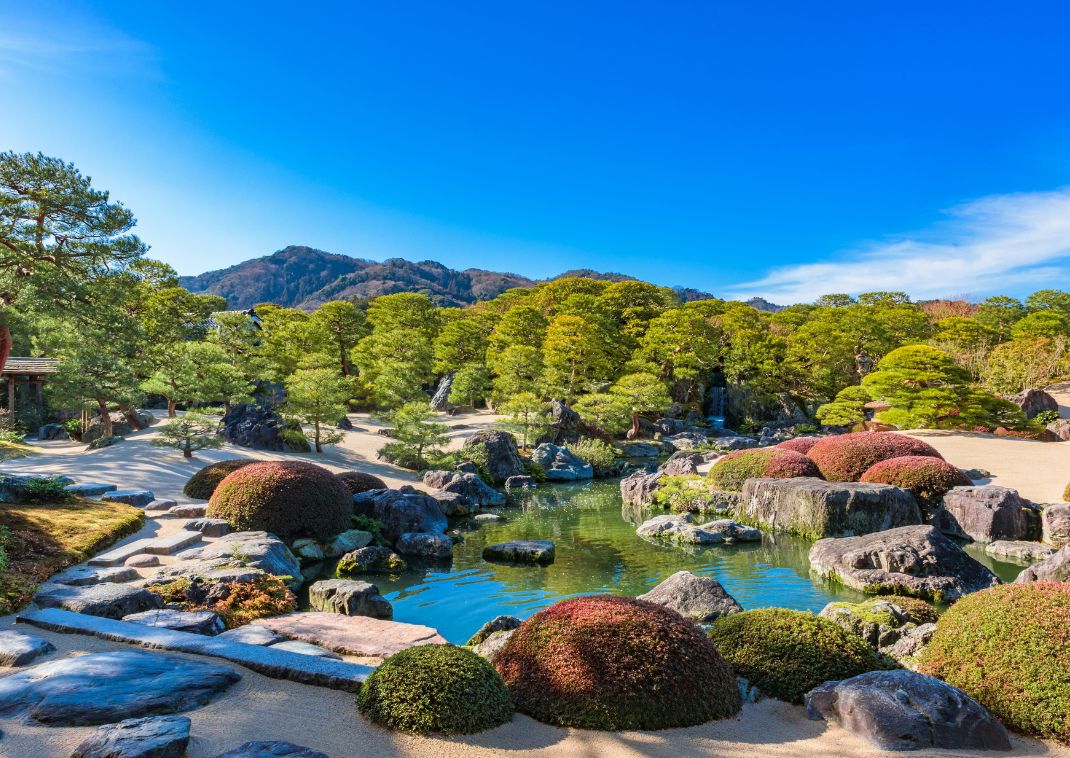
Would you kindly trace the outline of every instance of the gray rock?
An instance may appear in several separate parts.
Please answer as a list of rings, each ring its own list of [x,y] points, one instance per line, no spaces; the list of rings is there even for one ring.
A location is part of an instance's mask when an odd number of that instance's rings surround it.
[[[1041,512],[1043,541],[1059,547],[1070,543],[1070,503],[1046,504]]]
[[[480,430],[471,435],[464,443],[462,449],[462,455],[468,455],[473,448],[481,445],[486,447],[486,469],[494,483],[503,482],[510,477],[526,473],[524,463],[520,457],[515,438],[509,433],[496,430]]]
[[[115,502],[127,504],[139,507],[144,507],[155,500],[155,496],[152,492],[147,490],[125,489],[119,489],[103,494],[101,500],[109,502]]]
[[[39,664],[0,679],[0,714],[7,716],[22,714],[39,723],[54,726],[96,725],[149,715],[179,712],[202,706],[240,679],[240,674],[233,669],[177,656],[133,650],[121,650],[76,656]]]
[[[719,519],[699,525],[700,529],[719,533],[724,536],[727,542],[744,542],[761,541],[762,536],[760,531],[756,528],[740,524],[729,519]]]
[[[884,653],[896,661],[905,668],[911,670],[916,670],[919,656],[922,651],[931,641],[936,631],[936,624],[931,622],[914,626],[906,626],[901,631],[901,636],[894,643],[882,649]]]
[[[206,537],[221,537],[231,532],[231,528],[226,520],[215,518],[199,518],[193,520],[186,524],[185,529],[193,531],[198,531]]]
[[[1054,434],[1061,441],[1066,441],[1070,440],[1070,419],[1061,418],[1046,425],[1046,429]]]
[[[20,667],[28,665],[39,657],[55,650],[54,646],[49,642],[40,638],[13,631],[0,631],[0,666],[7,667]]]
[[[194,519],[205,518],[207,507],[203,504],[182,504],[180,505],[174,505],[168,509],[167,514],[170,517]]]
[[[550,430],[540,438],[538,442],[549,442],[560,445],[576,441],[582,436],[583,422],[579,414],[561,400],[553,398],[550,403]]]
[[[124,616],[122,620],[128,622],[210,636],[218,635],[225,630],[225,625],[221,618],[215,613],[210,611],[182,611],[164,608],[157,610],[142,612]]]
[[[381,595],[378,586],[367,582],[339,579],[317,581],[309,587],[309,605],[314,610],[338,613],[348,616],[366,616],[383,619],[393,619],[393,610],[391,604]]]
[[[325,754],[305,747],[282,741],[250,741],[242,744],[235,748],[215,757],[217,758],[330,758]]]
[[[1044,561],[1027,568],[1020,573],[1016,579],[1015,583],[1026,583],[1039,581],[1046,582],[1063,582],[1070,581],[1070,545],[1066,545]]]
[[[1004,560],[1008,560],[1020,563],[1026,563],[1044,560],[1051,557],[1056,552],[1055,548],[1035,542],[1000,540],[987,544],[985,550],[986,554]]]
[[[998,540],[1026,540],[1037,534],[1039,520],[1035,511],[1025,505],[1015,490],[993,485],[955,487],[944,495],[942,507],[935,520],[942,532],[953,536],[981,542],[990,542]]]
[[[475,646],[482,642],[495,632],[508,631],[514,630],[522,624],[521,620],[516,617],[507,615],[500,615],[483,624],[477,632],[467,641],[466,645],[471,646]]]
[[[935,678],[908,671],[873,671],[846,680],[825,682],[804,697],[810,718],[830,721],[886,750],[950,749],[1009,750],[1012,746],[1005,728],[982,706],[960,690]]]
[[[438,504],[444,514],[448,516],[461,516],[466,515],[470,512],[464,498],[460,495],[455,493],[437,490],[428,493]]]
[[[427,471],[423,477],[423,483],[431,488],[458,495],[462,501],[462,505],[470,512],[487,507],[503,506],[506,501],[505,495],[489,486],[477,474],[445,471]],[[464,513],[456,513],[452,515],[464,515]]]
[[[638,505],[653,505],[653,495],[657,488],[659,482],[664,476],[660,473],[646,473],[642,471],[636,471],[620,480],[621,495],[625,504]]]
[[[136,430],[122,413],[117,411],[110,413],[110,419],[112,423],[112,433],[116,439],[130,434]],[[103,420],[99,415],[93,417],[89,422],[82,436],[82,442],[88,444],[102,439],[104,432]],[[143,411],[139,412],[135,411],[137,426],[143,428],[152,425],[155,421],[153,415]]]
[[[637,530],[638,536],[690,544],[720,544],[726,542],[725,536],[719,532],[711,530],[707,530],[695,525],[693,517],[689,514],[680,514],[660,515],[649,519],[639,526]]]
[[[219,433],[227,441],[237,445],[258,449],[295,452],[309,452],[309,446],[287,438],[284,434],[288,425],[275,408],[275,401],[279,399],[279,393],[272,393],[276,397],[260,396],[253,403],[234,406],[226,413],[220,423]]]
[[[1058,402],[1048,393],[1039,389],[1027,389],[1017,394],[1008,396],[1007,399],[1019,406],[1028,419],[1032,419],[1038,414],[1044,411],[1059,411]]]
[[[48,423],[39,427],[37,438],[42,441],[64,440],[69,439],[69,435],[66,429],[62,424],[54,423]]]
[[[527,489],[537,487],[537,481],[532,477],[528,475],[516,475],[508,478],[504,483],[506,490]]]
[[[710,623],[721,617],[743,611],[742,607],[723,587],[717,580],[710,577],[697,575],[687,571],[680,571],[658,584],[653,589],[637,598],[668,608],[697,623]]]
[[[161,511],[168,511],[177,505],[176,501],[171,499],[156,499],[144,506],[144,510],[152,512]]]
[[[325,558],[325,554],[323,549],[315,539],[309,538],[301,538],[293,541],[291,549],[294,554],[302,563],[313,562],[322,562]]]
[[[185,755],[190,737],[190,718],[182,716],[157,716],[126,720],[99,727],[97,731],[77,746],[70,758],[181,758]]]
[[[992,572],[965,553],[959,546],[930,526],[908,526],[856,537],[822,539],[813,544],[809,556],[811,566],[818,574],[834,578],[851,588],[875,594],[904,594],[941,602],[952,602],[962,596],[1000,583]]]
[[[630,442],[620,446],[622,456],[630,458],[657,458],[663,453],[659,446],[649,442]]]
[[[679,419],[663,417],[658,419],[653,422],[653,430],[657,433],[667,436],[679,434],[685,430],[685,422]]]
[[[300,565],[296,558],[281,540],[267,532],[257,532],[247,531],[230,533],[203,547],[193,548],[178,553],[175,557],[180,563],[166,568],[177,570],[175,575],[184,575],[189,572],[181,572],[181,563],[193,564],[204,562],[213,562],[222,560],[226,566],[241,568],[254,568],[273,575],[283,577],[292,577],[300,584]]]
[[[913,496],[905,490],[885,484],[827,482],[816,478],[795,478],[787,479],[755,478],[745,482],[736,516],[738,520],[774,531],[785,531],[812,538],[843,535],[859,535],[922,523],[922,514]]]
[[[551,443],[542,443],[532,452],[532,460],[545,469],[547,479],[551,481],[573,481],[583,479],[591,479],[594,475],[593,467],[566,447],[555,445]]]
[[[65,486],[65,490],[75,496],[90,498],[99,496],[116,490],[117,486],[113,484],[109,484],[93,482],[82,482]]]
[[[268,646],[285,641],[284,637],[273,632],[266,627],[254,624],[249,624],[227,630],[218,635],[219,639],[224,639],[246,644]]]
[[[397,573],[407,568],[405,561],[390,548],[379,546],[368,546],[354,551],[343,556],[337,567],[338,576],[347,576],[363,574]]]
[[[493,632],[480,642],[472,646],[472,651],[481,656],[492,663],[516,630],[502,630]]]
[[[709,461],[711,454],[685,451],[676,451],[659,467],[658,472],[667,476],[678,476],[695,475],[699,473],[698,466]]]
[[[90,615],[118,619],[133,613],[161,608],[163,603],[160,597],[140,587],[126,584],[105,583],[96,585],[75,586],[60,584],[47,584],[34,597],[34,601],[38,607],[45,608],[56,607]]]
[[[75,566],[51,577],[50,582],[75,586],[85,586],[103,583],[123,583],[140,578],[135,568],[127,567],[107,567]]]
[[[277,650],[285,650],[293,653],[331,659],[340,660],[341,656],[334,652],[310,643],[296,640],[289,640],[282,642],[273,644],[268,647]]]
[[[706,435],[694,432],[683,431],[683,432],[663,437],[662,440],[673,447],[676,451],[690,451],[697,447],[707,445],[710,441]],[[720,438],[717,443],[724,441],[728,446],[728,438]],[[750,440],[756,446],[756,441]]]
[[[336,558],[370,544],[373,538],[371,533],[363,530],[355,529],[349,529],[335,536],[324,548],[324,555],[328,558]]]
[[[448,536],[441,534],[432,534],[408,532],[400,535],[395,544],[395,549],[399,554],[432,559],[443,559],[452,557],[453,542]]]
[[[485,522],[490,523],[502,521],[504,520],[501,515],[493,513],[483,513],[474,516],[474,521],[479,522]]]
[[[553,563],[555,559],[555,546],[552,541],[544,540],[514,540],[508,542],[485,546],[481,554],[484,560],[494,562],[536,564],[545,566]]]
[[[442,377],[438,384],[430,402],[431,408],[436,411],[444,411],[450,408],[450,404],[448,399],[451,391],[454,380],[454,374],[450,373]]]
[[[935,616],[935,608],[929,613],[915,612],[906,602],[897,602],[893,597],[883,598],[874,598],[857,603],[835,602],[827,604],[819,615],[832,621],[851,633],[860,637],[875,649],[899,660],[901,656],[911,657],[917,654],[920,644],[929,640],[912,637],[913,643],[896,652],[894,647],[906,637],[913,635],[913,631],[923,625],[933,626],[932,620]]]
[[[439,505],[432,497],[414,490],[387,489],[362,492],[353,496],[355,514],[371,516],[384,524],[383,535],[389,542],[395,542],[404,532],[424,532],[434,534],[443,534],[447,526],[447,520]]]
[[[123,565],[134,568],[145,568],[158,566],[161,562],[159,556],[153,554],[141,553],[132,556],[126,559]]]
[[[736,435],[738,436],[722,436],[713,440],[712,444],[718,448],[725,451],[731,451],[749,449],[759,446],[759,441],[752,437]]]

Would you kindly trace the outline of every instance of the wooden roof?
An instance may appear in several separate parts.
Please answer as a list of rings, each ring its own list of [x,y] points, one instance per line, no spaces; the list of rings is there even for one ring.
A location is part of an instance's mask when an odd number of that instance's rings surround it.
[[[58,359],[48,358],[20,357],[9,357],[2,372],[3,375],[40,375],[57,373],[59,367]]]

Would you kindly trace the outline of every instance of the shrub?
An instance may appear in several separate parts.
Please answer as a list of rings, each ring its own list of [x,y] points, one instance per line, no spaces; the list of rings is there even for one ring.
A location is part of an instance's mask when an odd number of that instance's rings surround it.
[[[774,447],[781,449],[790,450],[801,454],[806,455],[810,450],[821,438],[817,437],[798,437],[781,442]]]
[[[935,506],[950,489],[957,486],[968,486],[973,483],[961,470],[941,459],[932,457],[915,455],[889,459],[875,463],[861,477],[862,482],[889,484],[909,490],[923,504]]]
[[[1038,412],[1032,420],[1043,426],[1053,423],[1061,419],[1061,415],[1059,411],[1055,410],[1047,410]]]
[[[890,666],[857,635],[847,632],[835,623],[806,612],[776,608],[768,608],[733,614],[718,619],[708,634],[738,675],[745,678],[765,695],[796,703],[802,703],[804,694],[825,681],[845,679],[870,671]]]
[[[939,452],[925,442],[895,432],[857,432],[822,438],[811,449],[807,455],[817,466],[824,478],[830,481],[858,481],[869,468],[880,461],[907,456],[923,456],[942,458]]]
[[[211,611],[218,614],[228,629],[239,627],[257,619],[296,611],[298,607],[296,596],[285,583],[285,577],[263,574],[247,582],[207,583],[199,579],[180,578],[165,582],[148,585],[148,589],[161,597],[168,606],[174,606],[185,611]]]
[[[567,444],[567,448],[574,454],[590,464],[598,475],[603,475],[613,467],[618,457],[618,453],[614,446],[602,440],[586,437],[580,439],[576,442]]]
[[[24,480],[13,487],[20,503],[59,503],[73,499],[71,493],[66,490],[66,486],[69,481],[57,476],[34,476]]]
[[[750,478],[766,477],[775,478],[820,477],[820,473],[816,465],[803,454],[782,448],[769,448],[745,450],[728,453],[713,465],[706,476],[714,489],[738,492],[742,490],[744,482]]]
[[[351,522],[352,528],[368,532],[372,534],[373,538],[371,544],[379,546],[389,547],[393,544],[385,538],[384,534],[385,524],[381,521],[369,515],[356,513],[351,516]]]
[[[555,725],[609,730],[626,729],[655,729],[693,725],[736,714],[742,703],[731,669],[699,628],[668,609],[635,599],[609,596],[590,596],[562,601],[533,615],[515,631],[494,662],[512,693],[518,709],[541,721]]]
[[[371,490],[388,488],[386,484],[382,479],[365,472],[353,471],[347,471],[337,475],[340,480],[346,485],[352,494],[356,494]]]
[[[213,463],[198,470],[187,482],[182,491],[187,497],[206,500],[212,497],[219,483],[229,474],[256,461],[245,459],[233,459]]]
[[[931,643],[920,655],[920,670],[940,678],[964,691],[987,708],[1010,728],[1036,736],[1070,743],[1070,583],[1026,583],[1002,585],[971,594],[961,599],[940,617]]]
[[[513,709],[511,697],[501,677],[485,658],[463,648],[446,644],[412,647],[392,655],[370,674],[357,695],[357,706],[361,713],[373,721],[395,730],[420,733],[470,734],[498,726],[511,720]]]
[[[298,537],[312,537],[324,542],[351,527],[352,496],[347,487],[334,474],[314,464],[297,461],[255,463],[245,466],[230,474],[218,485],[208,504],[207,517],[225,519],[236,531],[261,530],[273,533],[286,542]]]

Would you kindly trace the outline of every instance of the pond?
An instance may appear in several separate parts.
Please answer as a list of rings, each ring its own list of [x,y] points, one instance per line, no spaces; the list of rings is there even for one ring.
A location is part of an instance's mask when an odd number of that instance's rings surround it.
[[[462,645],[485,621],[503,613],[523,618],[563,598],[594,593],[641,595],[675,572],[683,569],[716,578],[746,609],[775,606],[818,612],[831,600],[861,600],[862,594],[810,575],[808,556],[810,541],[786,535],[765,535],[762,542],[697,548],[655,543],[636,536],[635,527],[652,512],[623,505],[616,479],[573,484],[548,485],[516,495],[517,505],[494,510],[506,520],[485,524],[463,519],[455,524],[463,530],[464,541],[455,547],[452,562],[415,567],[400,575],[372,579],[394,606],[394,620],[436,627],[449,641]],[[512,566],[486,563],[480,556],[484,546],[513,539],[550,539],[556,543],[556,562],[548,567]],[[1021,567],[990,561],[981,550],[971,548],[971,554],[994,569],[1005,580],[1013,579]]]

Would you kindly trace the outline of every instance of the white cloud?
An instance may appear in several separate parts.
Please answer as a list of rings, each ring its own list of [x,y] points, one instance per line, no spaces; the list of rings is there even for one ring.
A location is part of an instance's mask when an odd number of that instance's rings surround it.
[[[784,303],[811,302],[823,294],[875,291],[904,291],[919,299],[941,297],[964,292],[988,294],[1018,287],[1046,287],[1070,277],[1070,271],[1064,267],[1070,257],[1070,187],[1054,191],[987,196],[949,210],[949,221],[924,233],[867,245],[845,253],[840,261],[777,267],[760,279],[731,287],[731,296],[743,298],[757,296]]]
[[[153,49],[148,45],[129,37],[114,29],[95,24],[70,20],[66,23],[44,27],[33,21],[0,15],[0,76],[13,77],[21,70],[32,75],[44,72],[61,72],[83,73],[87,70],[115,72],[117,65],[123,71],[154,71]]]

